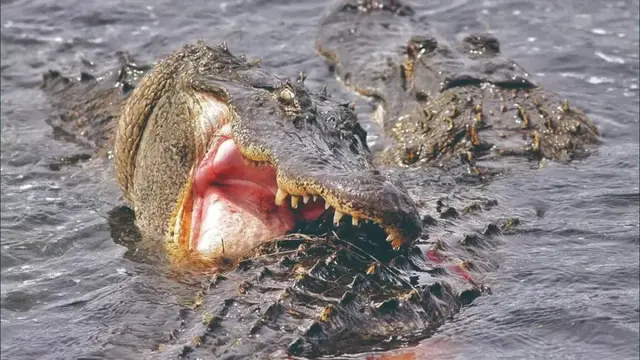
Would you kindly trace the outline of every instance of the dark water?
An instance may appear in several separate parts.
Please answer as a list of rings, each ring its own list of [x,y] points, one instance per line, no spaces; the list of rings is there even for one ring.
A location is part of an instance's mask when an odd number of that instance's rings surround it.
[[[140,60],[151,61],[198,37],[216,43],[226,39],[234,52],[262,58],[264,66],[283,76],[295,76],[300,69],[306,71],[311,88],[325,83],[342,97],[356,99],[343,91],[313,50],[317,22],[326,4],[313,2],[243,0],[178,2],[137,0],[127,2],[3,0],[1,25],[2,147],[1,262],[2,272],[1,343],[2,359],[69,359],[100,352],[107,358],[158,358],[153,352],[177,323],[182,300],[193,295],[191,287],[168,276],[162,268],[135,261],[136,254],[113,242],[106,219],[107,212],[122,202],[109,165],[102,162],[86,162],[56,171],[47,166],[56,158],[85,151],[75,145],[55,140],[45,121],[49,107],[38,87],[42,72],[54,67],[76,75],[92,61],[100,71],[116,65],[118,50],[126,50]],[[502,239],[494,252],[499,268],[482,280],[493,288],[493,295],[481,297],[419,346],[393,352],[407,358],[465,359],[637,359],[639,355],[639,278],[638,73],[639,1],[452,1],[431,1],[422,12],[452,36],[471,31],[490,31],[501,41],[503,53],[520,63],[541,83],[583,109],[601,128],[604,143],[592,157],[568,166],[550,163],[542,170],[506,176],[485,187],[469,190],[491,195],[523,220],[525,231]],[[413,193],[424,197],[430,190],[412,185]],[[407,177],[418,177],[420,172],[408,172]]]

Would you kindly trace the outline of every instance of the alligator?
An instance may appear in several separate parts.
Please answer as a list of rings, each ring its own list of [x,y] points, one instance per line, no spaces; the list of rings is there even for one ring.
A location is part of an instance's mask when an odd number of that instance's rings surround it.
[[[484,177],[509,171],[514,166],[525,163],[518,158],[530,159],[538,167],[548,160],[565,162],[586,156],[598,143],[598,130],[581,110],[569,106],[568,102],[536,85],[528,74],[513,61],[501,56],[499,40],[489,34],[470,34],[459,43],[451,43],[424,20],[418,17],[413,7],[396,0],[351,0],[338,2],[322,20],[316,45],[317,52],[327,60],[336,75],[348,88],[378,104],[373,118],[396,143],[382,159],[396,164],[433,166],[446,169],[461,168],[474,175]]]
[[[176,248],[233,261],[263,241],[282,235],[293,229],[297,223],[315,220],[328,209],[332,209],[335,223],[340,223],[346,213],[354,225],[366,220],[380,225],[394,248],[417,239],[422,230],[416,206],[400,182],[384,175],[373,166],[371,153],[366,144],[366,135],[348,104],[337,104],[295,82],[280,79],[252,63],[232,55],[224,45],[213,47],[199,43],[186,46],[157,64],[131,88],[132,83],[145,68],[127,64],[119,73],[119,87],[112,87],[88,75],[80,76],[81,88],[55,71],[45,76],[45,89],[59,94],[63,116],[57,116],[60,132],[82,134],[89,142],[92,138],[96,146],[112,143],[116,177],[126,198],[134,207],[138,226],[146,237],[168,237],[167,242]],[[78,111],[92,116],[77,116]]]
[[[175,265],[196,263],[215,272],[197,288],[197,293],[181,315],[182,323],[152,354],[180,358],[261,358],[293,355],[306,357],[387,348],[422,340],[488,289],[474,277],[495,268],[488,254],[496,235],[513,232],[521,220],[499,216],[506,212],[493,200],[466,194],[460,183],[443,181],[443,174],[429,169],[460,169],[483,180],[499,166],[517,165],[502,158],[568,161],[587,154],[597,140],[597,130],[583,114],[532,83],[516,65],[500,57],[498,41],[482,34],[468,37],[460,48],[450,47],[415,18],[412,8],[397,1],[342,1],[323,18],[316,47],[346,85],[379,104],[375,117],[395,144],[374,158],[351,104],[338,102],[323,91],[313,91],[304,84],[304,73],[293,81],[281,78],[261,68],[259,62],[233,55],[225,43],[214,47],[201,42],[187,45],[152,66],[140,65],[125,57],[119,71],[98,77],[85,73],[73,80],[53,70],[44,76],[43,86],[56,112],[49,122],[58,133],[113,159],[115,176],[132,210],[127,221],[109,219],[115,241],[131,230],[144,241],[162,242]],[[421,167],[419,174],[435,194],[456,194],[437,199],[415,201],[387,163]]]

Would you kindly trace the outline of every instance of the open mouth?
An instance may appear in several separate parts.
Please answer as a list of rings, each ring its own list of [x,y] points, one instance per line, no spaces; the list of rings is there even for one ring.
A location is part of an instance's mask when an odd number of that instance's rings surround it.
[[[259,163],[249,160],[242,155],[231,136],[223,136],[216,139],[216,143],[197,167],[194,175],[191,222],[191,230],[188,247],[200,253],[212,255],[240,255],[263,242],[283,235],[295,228],[296,223],[315,220],[325,211],[325,203],[321,197],[292,198],[287,203],[278,188],[276,180],[277,171],[273,165],[263,162]]]
[[[278,187],[276,167],[268,162],[257,162],[249,159],[243,155],[230,134],[230,126],[227,124],[222,127],[209,151],[195,169],[190,197],[182,204],[182,213],[190,213],[186,223],[182,222],[180,241],[183,247],[206,256],[220,256],[236,258],[245,254],[262,243],[284,235],[293,230],[299,225],[316,220],[329,211],[333,212],[333,221],[335,226],[339,226],[345,215],[350,215],[331,206],[321,195],[310,192],[301,196],[291,195]],[[360,220],[366,221],[371,219],[350,216],[353,226],[359,225]]]

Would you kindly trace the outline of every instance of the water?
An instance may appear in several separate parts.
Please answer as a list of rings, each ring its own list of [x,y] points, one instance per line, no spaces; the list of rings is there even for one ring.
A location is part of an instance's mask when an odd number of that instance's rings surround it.
[[[316,2],[241,0],[209,2],[132,1],[128,2],[3,0],[1,26],[2,129],[1,140],[2,231],[1,248],[1,347],[3,359],[72,359],[91,353],[113,358],[141,358],[155,349],[177,325],[182,299],[193,296],[192,286],[168,276],[165,270],[112,240],[106,214],[122,200],[108,163],[93,160],[55,170],[48,166],[58,157],[86,152],[78,146],[55,139],[45,121],[50,108],[38,87],[41,74],[52,67],[74,75],[94,62],[96,71],[116,66],[118,50],[126,50],[142,61],[151,61],[199,37],[215,44],[226,39],[232,51],[262,58],[263,66],[281,75],[294,77],[300,69],[308,73],[307,84],[315,88],[326,82],[330,91],[357,102],[365,114],[370,108],[342,89],[312,49],[318,20],[326,5]],[[509,175],[473,192],[489,194],[524,220],[525,231],[502,239],[494,253],[499,268],[482,279],[493,288],[493,295],[480,297],[433,337],[414,347],[392,351],[388,358],[479,359],[637,359],[639,354],[639,278],[638,73],[639,1],[456,1],[434,1],[420,12],[454,38],[471,31],[490,31],[501,41],[503,53],[517,61],[542,84],[585,110],[601,129],[604,143],[591,158],[566,166],[552,163],[534,172]],[[413,193],[428,193],[429,189],[412,186]],[[367,124],[373,136],[378,130]],[[408,178],[421,172],[408,172]]]

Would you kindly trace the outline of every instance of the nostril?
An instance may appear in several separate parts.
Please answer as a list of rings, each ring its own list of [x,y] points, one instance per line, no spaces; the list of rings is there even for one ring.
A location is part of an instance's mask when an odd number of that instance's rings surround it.
[[[294,127],[299,130],[303,129],[305,126],[305,118],[301,116],[296,116],[293,120]]]
[[[381,175],[380,171],[376,169],[375,169],[373,170],[372,171],[372,175],[377,176]]]

